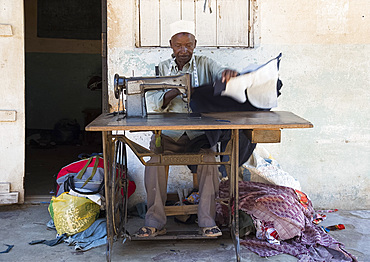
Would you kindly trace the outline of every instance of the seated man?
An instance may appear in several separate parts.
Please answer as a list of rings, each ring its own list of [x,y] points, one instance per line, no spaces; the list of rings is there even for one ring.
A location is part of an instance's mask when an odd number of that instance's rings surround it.
[[[176,75],[184,73],[190,73],[192,77],[192,86],[196,88],[201,85],[211,84],[220,78],[224,82],[237,75],[236,71],[224,68],[208,57],[193,55],[193,52],[196,46],[196,41],[194,33],[194,23],[187,21],[178,21],[170,25],[171,34],[170,45],[173,51],[172,58],[162,62],[159,65],[159,72],[161,76],[172,75]],[[148,209],[145,219],[145,226],[139,229],[136,235],[140,237],[156,236],[165,233],[166,215],[164,210],[167,194],[165,170],[165,166],[146,166],[144,179],[147,195],[147,203]],[[197,170],[198,176],[200,200],[198,208],[198,224],[201,229],[203,235],[207,236],[216,237],[222,235],[221,230],[216,226],[215,219],[215,198],[217,194],[219,185],[218,169],[216,165],[199,165]],[[153,134],[150,145],[150,149],[157,153],[161,150],[166,153],[182,153],[188,150],[188,145],[193,143],[198,140],[200,136],[204,136],[204,131],[175,131],[163,130],[160,138],[161,146],[158,145],[158,141]],[[171,112],[188,113],[187,105],[182,99],[180,91],[176,89],[172,89],[168,91],[160,90],[147,94],[147,103],[150,104],[154,111],[161,112]],[[210,148],[201,148],[202,152],[215,152],[215,147]],[[207,155],[205,161],[212,161],[214,155]],[[151,162],[157,162],[156,157],[152,157]]]

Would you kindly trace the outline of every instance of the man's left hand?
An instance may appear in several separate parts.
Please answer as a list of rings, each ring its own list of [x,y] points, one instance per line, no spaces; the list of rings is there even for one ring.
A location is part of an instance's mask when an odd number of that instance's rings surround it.
[[[222,83],[226,83],[231,79],[229,78],[236,77],[238,74],[238,72],[234,70],[228,69],[227,69],[222,72]]]

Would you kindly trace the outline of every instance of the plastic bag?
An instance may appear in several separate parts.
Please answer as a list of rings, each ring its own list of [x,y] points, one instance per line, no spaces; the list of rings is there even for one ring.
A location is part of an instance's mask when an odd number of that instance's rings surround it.
[[[290,187],[299,190],[301,190],[300,182],[288,173],[283,170],[279,164],[270,154],[266,149],[261,146],[257,144],[256,148],[251,156],[246,163],[243,164],[240,170],[244,181],[250,181],[283,186]]]
[[[52,197],[48,210],[54,222],[58,235],[66,234],[69,236],[81,232],[85,230],[92,225],[94,221],[98,218],[100,210],[100,206],[89,199],[81,197],[73,196],[67,193],[64,193],[57,197]]]

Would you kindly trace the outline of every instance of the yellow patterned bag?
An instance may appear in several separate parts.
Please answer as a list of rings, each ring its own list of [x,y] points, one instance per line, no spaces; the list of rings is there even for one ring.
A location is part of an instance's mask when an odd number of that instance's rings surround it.
[[[60,235],[65,233],[69,236],[83,231],[90,227],[93,222],[99,217],[100,206],[89,199],[82,197],[72,196],[66,192],[56,197],[52,197],[48,210],[53,220],[58,234]]]

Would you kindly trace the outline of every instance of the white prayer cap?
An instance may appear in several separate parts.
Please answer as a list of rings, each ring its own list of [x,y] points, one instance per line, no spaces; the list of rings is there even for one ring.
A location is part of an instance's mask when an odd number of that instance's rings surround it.
[[[189,33],[195,36],[195,25],[193,21],[180,20],[170,24],[170,29],[171,37],[179,33]]]

